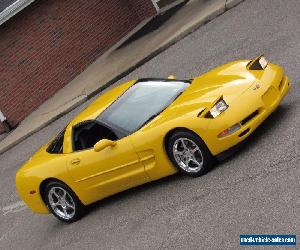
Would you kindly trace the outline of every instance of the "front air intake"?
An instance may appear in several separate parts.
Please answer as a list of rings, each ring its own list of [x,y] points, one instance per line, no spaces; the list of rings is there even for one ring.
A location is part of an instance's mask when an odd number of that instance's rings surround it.
[[[259,111],[257,110],[255,111],[241,121],[241,125],[244,125],[250,121],[255,117],[258,115]]]

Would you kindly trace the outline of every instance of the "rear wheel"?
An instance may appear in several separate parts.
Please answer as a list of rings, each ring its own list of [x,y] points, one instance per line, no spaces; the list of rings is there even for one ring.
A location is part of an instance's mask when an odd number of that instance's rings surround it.
[[[84,205],[80,201],[76,195],[68,186],[61,182],[56,181],[52,181],[47,184],[45,188],[44,195],[44,199],[48,207],[54,216],[60,220],[64,222],[70,223],[76,221],[82,217],[84,213]]]
[[[169,157],[172,162],[180,172],[190,176],[198,176],[202,175],[208,171],[212,166],[214,161],[213,157],[209,151],[207,147],[200,137],[195,134],[191,132],[185,131],[180,131],[174,133],[169,139],[167,143],[167,149]]]

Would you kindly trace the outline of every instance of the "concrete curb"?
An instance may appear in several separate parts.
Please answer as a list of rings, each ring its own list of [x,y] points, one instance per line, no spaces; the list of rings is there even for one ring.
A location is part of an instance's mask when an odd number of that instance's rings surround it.
[[[243,1],[245,0],[226,0],[225,6],[227,10],[228,9],[229,9],[237,5]]]
[[[21,142],[27,138],[53,122],[63,116],[88,100],[87,96],[86,96],[80,100],[78,100],[71,105],[66,108],[61,112],[57,115],[52,116],[51,118],[42,123],[38,126],[29,132],[30,133],[25,134],[2,148],[0,146],[0,155],[4,153]],[[22,127],[22,123],[19,126],[21,130]],[[5,137],[4,139],[2,141],[5,141]],[[13,133],[13,132],[14,131],[10,132]]]
[[[5,152],[36,132],[47,126],[64,115],[80,105],[92,97],[98,94],[127,75],[153,58],[159,54],[191,33],[192,33],[204,24],[214,19],[229,9],[235,6],[245,0],[215,0],[210,2],[210,8],[208,8],[205,14],[198,19],[192,20],[182,28],[182,29],[167,40],[163,42],[156,48],[152,50],[150,54],[146,55],[137,62],[118,74],[110,80],[106,81],[106,83],[101,86],[95,89],[91,89],[87,94],[85,88],[82,94],[69,101],[59,108],[61,110],[52,116],[46,113],[42,113],[42,116],[45,115],[45,118],[41,117],[35,118],[40,120],[39,125],[32,129],[28,132],[20,136],[15,139],[10,138],[14,132],[14,131],[5,138],[0,142],[0,154]],[[24,125],[25,121],[30,120],[30,115],[27,120],[27,118],[21,123],[17,129],[21,130]],[[190,4],[199,0],[194,0],[187,3]],[[114,46],[115,49],[118,46]]]

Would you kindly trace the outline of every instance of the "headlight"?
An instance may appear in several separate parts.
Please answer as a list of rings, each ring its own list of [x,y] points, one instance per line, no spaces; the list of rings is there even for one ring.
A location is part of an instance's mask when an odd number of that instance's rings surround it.
[[[268,63],[268,62],[264,56],[261,56],[259,60],[259,64],[261,65],[262,69],[265,69],[267,67]]]
[[[224,98],[221,98],[211,109],[207,114],[206,117],[209,118],[214,118],[218,116],[225,111],[228,107],[227,103],[222,99]]]
[[[247,69],[254,70],[263,70],[267,67],[268,63],[267,59],[262,55],[253,60],[249,62],[247,66],[249,68]]]

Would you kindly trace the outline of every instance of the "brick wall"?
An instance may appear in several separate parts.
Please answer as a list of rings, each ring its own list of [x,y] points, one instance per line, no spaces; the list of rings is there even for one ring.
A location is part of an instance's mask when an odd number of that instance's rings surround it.
[[[151,0],[63,0],[37,0],[0,27],[0,109],[14,125],[18,123],[56,92],[70,81],[110,47],[117,42],[142,21],[156,13]],[[0,132],[4,131],[0,124]]]

